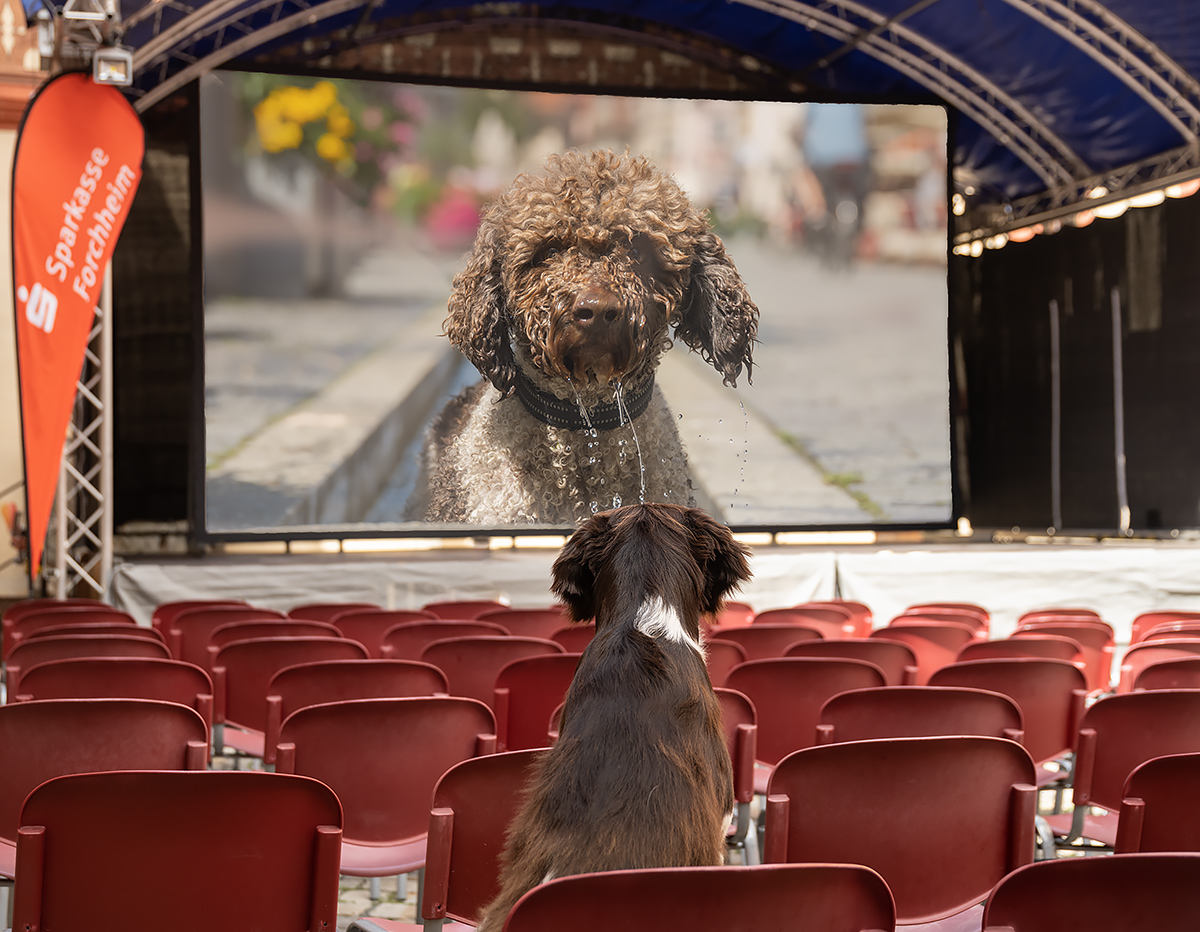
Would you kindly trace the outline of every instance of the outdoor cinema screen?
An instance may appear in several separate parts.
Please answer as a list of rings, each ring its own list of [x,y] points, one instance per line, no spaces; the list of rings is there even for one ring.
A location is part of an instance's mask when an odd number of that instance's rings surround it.
[[[947,325],[947,119],[943,107],[573,95],[218,72],[201,81],[206,469],[204,499],[208,534],[331,532],[329,536],[478,535],[571,526],[568,519],[505,518],[485,509],[449,523],[423,510],[431,486],[420,467],[426,429],[450,399],[481,378],[443,332],[453,279],[465,268],[484,206],[522,172],[540,171],[552,153],[597,149],[648,157],[708,218],[759,311],[752,384],[743,370],[734,387],[680,338],[662,356],[654,377],[683,450],[693,501],[737,530],[948,526],[953,520]],[[618,418],[619,454],[606,452],[608,474],[643,470],[650,490],[668,458],[649,435]],[[601,482],[586,487],[581,515],[623,502]],[[529,439],[504,436],[485,452],[517,459],[528,454]],[[449,492],[466,498],[496,491],[494,473]],[[566,482],[576,460],[555,458],[543,481]],[[481,405],[500,395],[489,385]]]

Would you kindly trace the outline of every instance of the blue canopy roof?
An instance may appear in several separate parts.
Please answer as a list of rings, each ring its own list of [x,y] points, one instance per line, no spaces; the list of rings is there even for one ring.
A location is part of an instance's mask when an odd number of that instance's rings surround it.
[[[408,19],[436,28],[458,28],[469,19],[520,20],[551,29],[556,23],[621,21],[684,34],[752,58],[813,98],[882,101],[943,100],[958,112],[953,157],[957,186],[983,203],[995,203],[1011,214],[1013,202],[1025,198],[1042,210],[1076,201],[1099,186],[1130,189],[1200,173],[1200,4],[1175,0],[839,0],[579,0],[572,2],[477,4],[440,0],[192,0],[188,6],[163,0],[122,0],[121,42],[135,51],[136,92],[142,104],[214,67],[308,39],[338,35],[342,44],[370,41],[372,25]]]

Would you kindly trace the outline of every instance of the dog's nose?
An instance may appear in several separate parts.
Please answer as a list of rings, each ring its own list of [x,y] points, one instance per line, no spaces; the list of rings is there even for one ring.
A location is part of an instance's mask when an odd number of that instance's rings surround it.
[[[576,298],[573,310],[574,320],[577,325],[585,327],[605,327],[618,323],[623,317],[623,310],[617,296],[605,289],[589,288],[579,293]]]

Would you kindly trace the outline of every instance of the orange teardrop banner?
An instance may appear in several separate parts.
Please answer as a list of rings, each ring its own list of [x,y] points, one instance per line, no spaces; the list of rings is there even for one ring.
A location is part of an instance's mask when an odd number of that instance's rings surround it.
[[[134,109],[117,88],[95,84],[87,73],[66,73],[48,81],[29,104],[19,132],[13,170],[12,227],[14,301],[25,465],[31,575],[39,571],[68,426],[105,272],[141,178],[144,143],[143,127]]]

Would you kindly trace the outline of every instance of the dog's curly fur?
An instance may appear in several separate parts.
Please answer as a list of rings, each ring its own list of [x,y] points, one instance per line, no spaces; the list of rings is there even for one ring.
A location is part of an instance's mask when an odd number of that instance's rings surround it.
[[[647,411],[630,424],[592,432],[551,426],[530,415],[516,393],[519,369],[537,389],[586,409],[612,402],[619,385],[628,396],[647,385],[673,336],[698,352],[733,386],[744,367],[750,376],[759,313],[718,236],[675,181],[643,157],[573,150],[551,157],[542,173],[522,175],[485,210],[467,266],[454,280],[444,332],[485,378],[450,401],[432,424],[423,457],[424,476],[408,509],[409,517],[492,526],[516,523],[577,524],[598,510],[640,500],[693,504],[686,456],[666,400],[655,385]],[[501,395],[489,399],[488,381]]]

